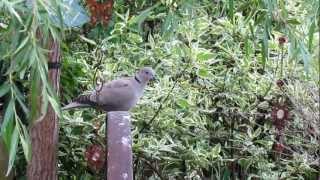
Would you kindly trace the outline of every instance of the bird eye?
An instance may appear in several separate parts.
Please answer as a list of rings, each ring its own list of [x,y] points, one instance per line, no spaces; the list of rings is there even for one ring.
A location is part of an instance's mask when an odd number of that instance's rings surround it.
[[[144,72],[147,74],[149,74],[149,72]]]

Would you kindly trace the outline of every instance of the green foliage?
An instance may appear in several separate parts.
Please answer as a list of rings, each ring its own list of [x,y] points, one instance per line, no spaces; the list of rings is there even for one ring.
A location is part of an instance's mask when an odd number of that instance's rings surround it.
[[[143,98],[132,112],[134,144],[134,165],[136,179],[230,179],[230,177],[248,179],[254,178],[267,179],[293,178],[315,179],[320,166],[316,161],[319,157],[319,101],[319,37],[319,3],[315,0],[303,0],[286,1],[280,0],[246,1],[172,0],[150,1],[141,0],[129,1],[114,1],[113,17],[108,27],[95,27],[85,34],[74,37],[75,31],[68,35],[63,43],[61,87],[62,103],[68,101],[81,92],[92,89],[98,82],[132,74],[140,67],[148,65],[156,70],[158,81],[152,83],[147,89]],[[29,116],[34,114],[33,109],[26,108],[25,94],[31,95],[31,105],[37,94],[47,95],[47,101],[55,96],[43,86],[39,92],[39,82],[46,82],[46,61],[38,61],[45,58],[44,51],[38,43],[34,44],[35,32],[22,34],[18,37],[9,35],[11,31],[19,35],[19,22],[25,22],[24,17],[17,16],[11,2],[5,2],[6,12],[5,16],[16,19],[14,27],[7,17],[4,22],[8,27],[0,31],[0,40],[5,39],[5,43],[0,45],[0,52],[6,52],[2,62],[7,68],[5,82],[1,83],[0,96],[9,96],[2,125],[2,136],[8,147],[15,147],[19,140],[28,158],[28,139],[20,115],[16,113],[15,103]],[[59,178],[92,179],[102,177],[101,171],[97,174],[89,169],[84,158],[85,149],[92,143],[103,144],[104,128],[104,116],[90,109],[77,112],[65,112],[60,122],[59,167]],[[283,132],[285,150],[279,153],[273,146],[278,143],[277,132],[271,117],[272,107],[280,101],[284,101],[290,112],[290,118]],[[47,34],[56,35],[47,15],[35,16],[46,19],[49,26]],[[31,92],[20,92],[16,81],[21,82],[23,87],[31,87]],[[285,87],[281,88],[276,85],[277,80],[285,80]],[[41,28],[38,20],[27,28]],[[279,37],[287,38],[288,42],[280,44]],[[95,123],[100,124],[96,131]]]
[[[48,8],[58,9],[58,1],[47,1],[37,0],[30,6],[23,1],[12,1],[2,0],[0,4],[1,13],[0,14],[1,21],[0,42],[0,52],[1,56],[0,61],[1,68],[0,97],[4,99],[6,103],[4,107],[4,115],[1,121],[1,129],[0,134],[9,153],[9,164],[8,173],[10,172],[15,162],[18,145],[20,143],[27,161],[29,161],[31,156],[31,145],[26,125],[30,124],[41,117],[47,110],[49,103],[60,116],[59,104],[55,94],[48,82],[48,67],[47,62],[48,50],[48,44],[49,40],[60,41],[61,36],[57,28],[57,24],[53,23],[51,16],[52,10]],[[38,109],[38,103],[42,100],[41,113]]]
[[[136,1],[129,11],[125,11],[126,3],[120,2],[115,4],[114,15],[109,33],[103,40],[92,36],[96,43],[93,51],[70,59],[74,63],[82,66],[82,76],[75,79],[91,88],[95,84],[91,66],[98,71],[99,78],[110,80],[125,74],[130,75],[141,66],[152,65],[156,70],[159,81],[153,83],[146,91],[144,96],[132,113],[134,126],[133,131],[134,138],[135,172],[137,179],[229,179],[232,175],[247,178],[276,178],[303,177],[307,179],[315,176],[320,164],[314,166],[313,162],[318,156],[319,144],[305,131],[297,132],[303,121],[304,115],[296,116],[296,106],[303,107],[291,101],[289,105],[293,119],[285,130],[285,145],[287,149],[279,158],[273,148],[276,138],[276,132],[270,116],[272,107],[279,96],[288,97],[285,92],[290,92],[294,90],[281,91],[276,85],[276,80],[284,78],[292,85],[296,84],[289,80],[294,80],[308,84],[315,82],[319,87],[319,80],[316,75],[320,71],[307,63],[318,63],[316,58],[319,38],[316,34],[316,21],[318,10],[314,1],[309,1],[313,6],[303,2],[265,1],[235,1],[215,2],[205,1],[163,1],[146,5],[146,1]],[[288,37],[289,42],[281,46],[278,41],[278,37]],[[320,121],[316,116],[311,117],[314,126]],[[72,46],[84,47],[77,42],[71,42]],[[84,121],[90,123],[92,118],[83,116]],[[306,156],[310,160],[298,160],[300,156]],[[91,59],[92,53],[101,55]],[[74,87],[66,86],[71,91],[75,91]],[[83,111],[92,115],[91,109]],[[73,118],[79,118],[79,114],[73,114]],[[302,11],[309,11],[309,14],[301,14]],[[86,147],[78,143],[77,148]],[[82,164],[77,163],[79,167],[84,168]],[[64,61],[66,65],[72,62]],[[307,72],[314,75],[308,76]],[[81,135],[87,135],[89,131]]]

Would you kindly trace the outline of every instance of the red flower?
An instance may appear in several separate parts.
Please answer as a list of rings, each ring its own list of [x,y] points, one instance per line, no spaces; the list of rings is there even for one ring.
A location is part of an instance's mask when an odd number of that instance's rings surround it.
[[[93,144],[88,147],[85,152],[85,158],[90,168],[96,171],[98,171],[104,166],[105,158],[105,153],[102,146],[97,144]]]
[[[280,46],[281,46],[288,42],[288,41],[287,37],[283,36],[282,36],[278,38],[278,42]]]
[[[286,107],[286,106],[277,105],[272,108],[271,117],[272,117],[273,123],[278,130],[280,131],[284,129],[286,122],[287,119],[288,121],[289,113],[289,112],[287,108]]]

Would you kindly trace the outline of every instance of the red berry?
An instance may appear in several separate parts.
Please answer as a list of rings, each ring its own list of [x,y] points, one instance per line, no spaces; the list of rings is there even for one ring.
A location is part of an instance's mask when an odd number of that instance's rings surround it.
[[[285,44],[286,42],[287,44],[288,39],[284,36],[282,36],[278,38],[278,42],[280,46],[281,44],[281,46]]]
[[[289,117],[289,112],[286,106],[276,105],[272,107],[271,117],[273,121],[273,125],[277,128],[276,129],[280,131],[284,129],[287,121]]]
[[[284,85],[285,84],[283,80],[280,79],[276,81],[277,86],[280,88],[282,88]]]
[[[94,170],[98,171],[103,167],[105,159],[105,154],[102,146],[101,145],[93,144],[88,147],[85,152],[85,158],[87,162],[89,167]]]
[[[275,142],[273,146],[273,150],[279,153],[282,153],[284,149],[284,145],[281,143]]]

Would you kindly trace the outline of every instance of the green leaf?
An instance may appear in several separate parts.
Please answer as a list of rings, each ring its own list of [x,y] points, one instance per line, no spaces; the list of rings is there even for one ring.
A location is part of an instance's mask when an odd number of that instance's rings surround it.
[[[13,88],[15,92],[16,96],[16,98],[18,102],[20,105],[20,106],[26,115],[30,114],[29,113],[29,109],[28,109],[23,101],[24,99],[24,97],[20,91],[17,87],[17,86],[13,84]]]
[[[245,60],[248,60],[250,56],[251,52],[251,51],[250,47],[251,49],[249,42],[249,38],[248,36],[245,40],[245,58],[246,56]]]
[[[241,157],[238,161],[238,162],[241,166],[242,167],[246,169],[250,167],[251,163],[252,163],[250,159],[242,158]]]
[[[80,35],[79,36],[80,38],[86,42],[92,45],[96,46],[97,44],[95,41],[85,37],[86,36]]]
[[[7,5],[6,7],[12,15],[14,15],[22,26],[23,24],[24,26],[23,21],[18,13],[18,12],[13,8],[17,6],[14,4],[17,4],[22,2],[24,1],[18,1],[14,2],[8,2],[4,4]]]
[[[222,180],[230,180],[231,175],[231,171],[227,168],[225,170],[224,168]]]
[[[8,93],[8,92],[10,89],[10,84],[6,82],[4,82],[0,87],[0,97],[1,97],[7,93]]]
[[[169,11],[165,19],[163,24],[162,25],[161,30],[162,36],[166,39],[170,38],[173,35],[174,31],[174,30],[176,27],[177,22],[178,24],[176,16],[172,11]]]
[[[133,17],[129,20],[129,24],[133,25],[137,25],[138,26],[134,29],[132,30],[136,30],[140,33],[144,32],[143,31],[142,28],[142,24],[148,16],[150,16],[153,10],[154,9],[160,5],[160,3],[159,2],[154,5],[148,8],[143,11],[137,16]]]
[[[289,24],[296,25],[300,25],[301,23],[296,19],[288,19],[287,22]]]
[[[47,113],[48,109],[49,102],[48,97],[49,96],[45,89],[42,89],[42,94],[43,96],[41,100],[42,100],[41,106],[40,115],[42,114],[43,115]],[[39,109],[37,109],[36,112],[39,113],[39,111],[38,111]],[[37,117],[35,118],[40,118],[38,117]],[[33,120],[38,120],[36,119],[35,119]],[[37,115],[39,115],[38,113]]]
[[[300,47],[300,53],[301,53],[304,64],[304,69],[307,74],[309,73],[310,60],[311,60],[310,54],[307,49],[303,43],[303,42],[300,41],[299,43]]]
[[[272,146],[273,142],[274,141],[267,140],[263,140],[259,139],[261,140],[255,140],[254,142],[257,144],[259,144],[267,148],[270,148]]]
[[[253,138],[254,138],[258,137],[261,133],[261,128],[260,127],[256,129],[253,134]]]
[[[234,19],[234,0],[228,0],[228,16],[232,23],[233,23]]]
[[[56,99],[50,96],[48,96],[49,101],[52,107],[56,113],[58,117],[61,117],[61,114],[60,105],[58,104]]]
[[[252,128],[248,126],[247,130],[247,134],[250,139],[254,138],[253,137],[252,130]]]
[[[189,106],[189,104],[187,100],[183,99],[178,99],[180,100],[176,100],[178,101],[176,102],[178,106],[179,106],[184,109],[187,109]]]
[[[139,35],[135,33],[128,33],[128,38],[131,42],[136,43],[142,43],[143,41],[142,37]]]
[[[266,29],[264,33],[261,49],[262,47],[262,64],[264,70],[265,68],[266,62],[268,58],[268,34]]]
[[[11,138],[14,126],[14,119],[13,121],[14,113],[14,99],[11,99],[6,109],[3,120],[1,127],[1,133],[0,133],[3,139],[5,145],[8,151],[10,148],[10,146]]]
[[[211,152],[211,156],[212,158],[216,158],[219,157],[219,153],[221,152],[221,146],[219,142],[218,144],[214,145],[216,146],[212,148]]]
[[[214,54],[210,52],[201,52],[197,54],[197,60],[202,61],[206,61],[211,59],[214,58]]]
[[[29,36],[27,36],[21,43],[18,48],[14,51],[13,55],[14,55],[20,52],[27,44],[29,40]]]
[[[18,123],[15,124],[19,125],[19,132],[21,143],[25,157],[28,163],[31,159],[31,142],[28,132],[26,128],[19,118],[17,118],[18,122]]]
[[[312,22],[312,24],[310,26],[308,34],[308,49],[311,53],[312,52],[312,48],[314,35],[316,27],[315,22]]]
[[[200,69],[199,69],[197,74],[201,77],[204,77],[205,78],[209,76],[209,73],[207,69],[202,68]]]
[[[11,171],[14,164],[14,163],[16,156],[17,148],[19,140],[18,136],[19,134],[19,132],[17,124],[16,125],[14,129],[14,131],[12,135],[10,143],[9,158],[8,169],[6,175],[7,177]]]

